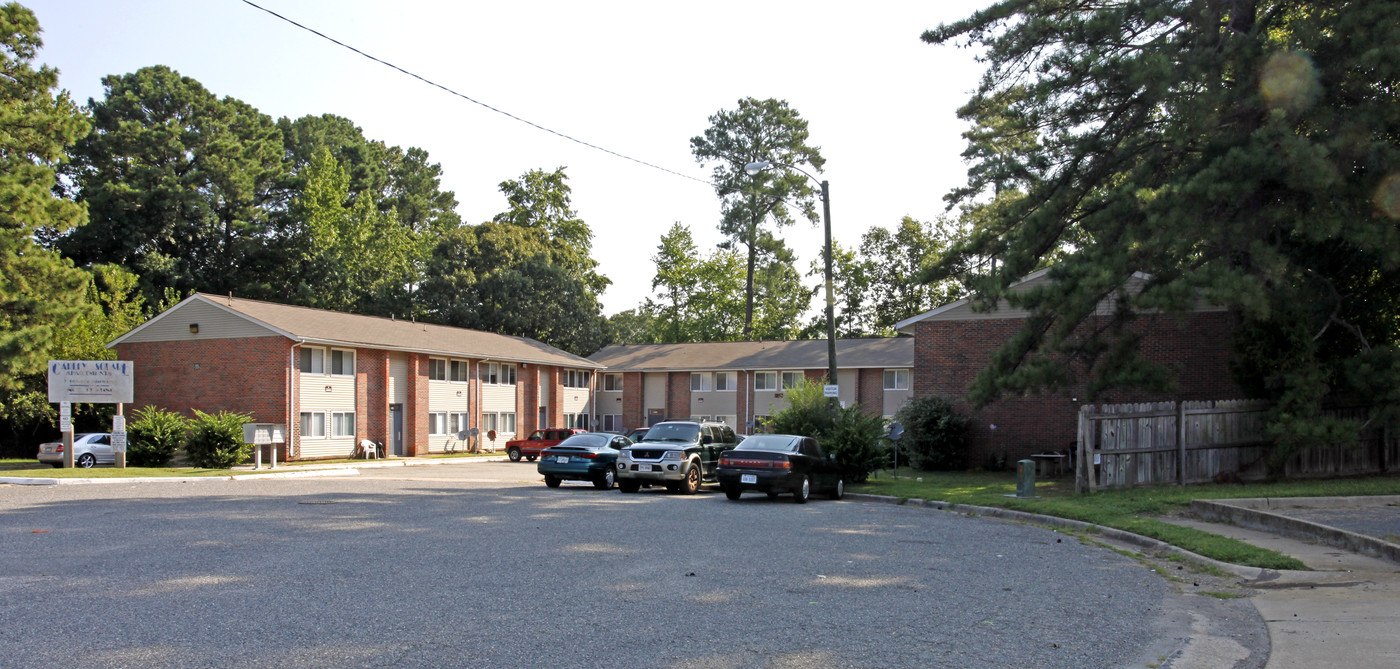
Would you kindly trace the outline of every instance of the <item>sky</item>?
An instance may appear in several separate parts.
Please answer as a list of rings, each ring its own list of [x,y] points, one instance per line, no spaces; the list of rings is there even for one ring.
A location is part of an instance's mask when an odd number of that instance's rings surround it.
[[[809,123],[810,140],[828,161],[819,177],[829,181],[833,239],[852,248],[872,226],[893,227],[906,215],[925,222],[945,214],[944,194],[965,182],[963,123],[956,116],[984,69],[969,48],[925,45],[921,32],[969,15],[990,0],[811,2],[714,0],[702,3],[575,1],[451,2],[427,0],[254,0],[258,5],[455,92],[554,132],[546,132],[387,67],[238,0],[20,0],[38,16],[44,42],[37,61],[59,69],[59,86],[80,103],[105,96],[101,78],[160,63],[194,79],[217,96],[238,98],[274,118],[334,114],[350,119],[370,138],[392,146],[424,148],[443,171],[441,188],[455,192],[463,222],[480,224],[507,208],[498,185],[534,169],[566,168],[574,209],[594,232],[593,255],[612,284],[601,296],[605,315],[637,307],[650,293],[659,238],[677,221],[689,227],[704,254],[719,243],[720,204],[689,142],[709,127],[709,117],[747,97],[784,99]],[[821,252],[823,227],[802,221],[782,232],[804,274]],[[561,134],[604,148],[611,154],[565,139]]]

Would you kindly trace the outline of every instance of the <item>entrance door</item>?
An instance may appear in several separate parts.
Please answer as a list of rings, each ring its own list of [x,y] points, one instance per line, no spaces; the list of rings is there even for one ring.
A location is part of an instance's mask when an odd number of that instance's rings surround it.
[[[548,424],[547,417],[548,411],[548,407],[541,406],[538,410],[538,422],[537,424],[538,428],[547,428],[552,426]]]
[[[650,427],[664,421],[664,410],[660,409],[648,409],[647,425]]]
[[[402,404],[390,404],[391,424],[390,435],[388,449],[391,454],[395,456],[403,456],[403,451],[404,447],[403,442],[403,408]]]

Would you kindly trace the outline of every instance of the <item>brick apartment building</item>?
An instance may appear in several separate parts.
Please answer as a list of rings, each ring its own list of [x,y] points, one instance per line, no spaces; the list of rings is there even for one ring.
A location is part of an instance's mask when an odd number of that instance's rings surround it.
[[[1068,450],[1077,438],[1079,407],[1087,402],[1087,387],[1082,381],[1062,390],[1019,397],[1007,397],[977,409],[965,399],[971,380],[988,364],[993,353],[1024,326],[1027,312],[1002,302],[994,311],[975,312],[967,300],[959,300],[895,324],[898,331],[914,336],[913,392],[916,396],[937,395],[948,399],[972,419],[969,466],[980,466],[992,458],[1004,457],[1007,464],[1034,454]],[[1142,336],[1142,355],[1174,371],[1178,388],[1172,393],[1117,392],[1096,398],[1095,404],[1109,403],[1233,399],[1244,397],[1229,371],[1231,335],[1236,318],[1225,309],[1202,304],[1184,318],[1158,314],[1140,314],[1134,326]],[[1048,270],[1038,270],[1012,288],[1024,291],[1049,281]],[[1109,305],[1102,305],[1094,320],[1107,319]]]
[[[589,358],[606,369],[598,389],[596,425],[605,430],[623,430],[667,420],[703,419],[724,422],[741,432],[750,432],[775,412],[787,406],[783,391],[802,378],[823,381],[828,367],[827,340],[720,342],[608,346]],[[870,413],[890,417],[911,395],[915,340],[905,337],[837,340],[839,399],[846,404],[859,403]]]
[[[290,439],[278,458],[298,460],[350,457],[362,438],[384,443],[388,453],[411,456],[465,447],[462,437],[473,427],[483,435],[495,430],[497,446],[517,434],[548,426],[586,426],[594,412],[592,387],[598,364],[531,339],[408,321],[365,316],[197,293],[107,345],[135,364],[135,408],[152,405],[183,413],[229,411],[250,414],[255,422],[287,424]]]

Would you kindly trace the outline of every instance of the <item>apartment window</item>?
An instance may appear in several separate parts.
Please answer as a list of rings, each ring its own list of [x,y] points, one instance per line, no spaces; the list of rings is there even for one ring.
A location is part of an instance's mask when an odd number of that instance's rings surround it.
[[[719,391],[734,391],[736,388],[735,377],[735,373],[731,372],[716,372],[714,376],[714,390]]]
[[[467,362],[454,360],[449,363],[449,380],[456,382],[465,382],[469,380],[469,366]]]
[[[602,430],[607,431],[614,432],[622,430],[622,424],[621,415],[609,414],[602,415]]]
[[[512,364],[496,363],[481,363],[479,371],[482,383],[497,385],[516,385],[516,366]]]
[[[785,390],[794,388],[802,384],[805,378],[805,373],[800,372],[782,372],[782,388]]]
[[[484,384],[498,384],[499,367],[499,363],[480,363],[479,368],[479,373],[480,381]]]
[[[764,414],[755,414],[753,420],[752,431],[756,433],[763,432],[767,432],[771,431],[769,424],[771,420],[771,416]]]
[[[704,422],[710,420],[710,416],[700,415],[690,415],[690,420],[694,422]]]
[[[458,434],[468,430],[468,414],[464,412],[454,412],[449,414],[449,426],[451,434]]]
[[[498,431],[504,433],[516,433],[516,414],[513,412],[503,412],[499,414]]]
[[[733,415],[716,415],[712,418],[717,422],[723,423],[731,428],[731,430],[736,426],[737,420],[737,416]]]
[[[777,390],[777,372],[758,372],[754,374],[754,389],[757,391],[773,391]]]
[[[623,391],[623,376],[620,374],[604,374],[603,389],[606,391]]]
[[[428,375],[430,381],[442,381],[446,380],[446,360],[429,358]]]
[[[905,390],[909,389],[910,377],[910,370],[906,369],[888,369],[883,372],[884,378],[884,390]]]
[[[356,433],[355,418],[355,412],[333,412],[331,421],[333,437],[354,437]]]
[[[588,429],[589,418],[587,414],[581,413],[576,414],[565,414],[565,427],[569,428]]]
[[[299,368],[302,373],[310,373],[319,374],[324,372],[324,349],[304,347],[300,349],[300,359]]]
[[[706,373],[690,373],[691,392],[706,392],[710,390],[710,374]]]
[[[330,359],[331,367],[330,372],[332,375],[353,376],[355,372],[355,352],[351,350],[332,350],[330,353]]]
[[[434,436],[447,434],[447,412],[428,412],[428,421],[429,435]]]
[[[324,412],[300,412],[301,432],[301,437],[321,438],[325,437],[326,419]]]
[[[486,413],[482,415],[483,421],[483,432],[488,432],[494,430],[499,432],[498,425],[498,414],[492,413]]]
[[[568,370],[563,376],[563,384],[566,387],[579,388],[588,388],[591,381],[591,372],[582,370]]]

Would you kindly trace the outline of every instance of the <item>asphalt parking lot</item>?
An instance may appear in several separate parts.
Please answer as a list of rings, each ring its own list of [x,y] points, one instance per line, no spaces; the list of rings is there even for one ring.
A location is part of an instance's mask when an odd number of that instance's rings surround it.
[[[473,465],[379,469],[344,477],[73,486],[0,486],[0,638],[6,666],[391,666],[926,667],[1139,667],[1165,658],[1190,621],[1170,583],[1129,558],[1045,529],[889,505],[815,499],[804,506],[753,494],[731,503],[712,486],[692,498],[654,490],[628,495],[573,483],[547,490],[529,463],[477,463]]]

